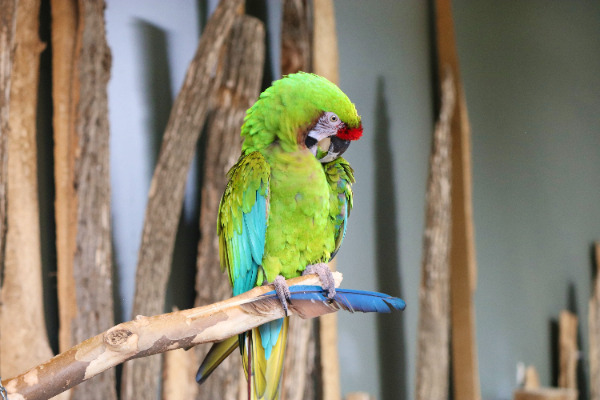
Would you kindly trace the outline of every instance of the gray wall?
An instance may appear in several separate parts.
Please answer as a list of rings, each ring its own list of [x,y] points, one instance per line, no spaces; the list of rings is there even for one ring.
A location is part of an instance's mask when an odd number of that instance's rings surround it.
[[[565,306],[580,312],[582,345],[587,349],[587,301],[590,291],[591,264],[590,243],[600,238],[600,73],[600,2],[535,1],[455,1],[454,6],[458,48],[472,126],[474,209],[479,276],[476,300],[477,333],[483,399],[509,399],[514,388],[516,364],[520,361],[538,366],[543,384],[552,384],[551,353],[552,321]],[[339,0],[335,2],[340,55],[340,84],[363,115],[365,136],[346,153],[356,172],[355,207],[338,261],[346,287],[380,290],[403,297],[409,303],[406,312],[383,316],[340,314],[340,348],[343,392],[366,390],[382,399],[413,398],[415,351],[427,163],[434,119],[430,34],[427,2],[419,0],[382,1]],[[203,16],[215,5],[188,0],[109,0],[106,14],[109,42],[113,52],[113,69],[110,90],[113,217],[123,319],[129,318],[134,272],[147,194],[161,132],[196,45]],[[190,237],[187,247],[195,248],[198,168],[194,165],[182,226]],[[279,2],[268,0],[266,16],[273,24],[269,35],[272,60],[277,58]],[[193,269],[193,257],[181,249],[178,270]],[[272,76],[278,76],[278,68],[271,66]]]

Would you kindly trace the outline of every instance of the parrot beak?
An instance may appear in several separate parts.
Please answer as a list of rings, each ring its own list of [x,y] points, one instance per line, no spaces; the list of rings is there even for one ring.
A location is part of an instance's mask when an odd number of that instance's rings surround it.
[[[327,150],[327,153],[323,155],[319,154],[318,156],[321,163],[325,163],[330,162],[334,160],[343,154],[348,148],[350,144],[351,140],[345,140],[340,138],[336,135],[330,137],[330,141],[329,146]]]

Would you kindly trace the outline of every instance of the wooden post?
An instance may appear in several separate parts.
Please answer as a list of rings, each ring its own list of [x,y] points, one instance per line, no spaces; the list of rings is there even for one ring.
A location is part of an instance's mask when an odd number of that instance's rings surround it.
[[[577,325],[578,321],[577,316],[570,312],[566,311],[561,311],[559,319],[559,379],[558,384],[559,388],[577,389],[577,379],[576,374],[579,355],[577,344]]]
[[[448,396],[449,345],[450,310],[449,303],[449,256],[451,221],[451,177],[452,167],[450,155],[451,151],[451,123],[455,107],[455,91],[454,82],[449,68],[441,87],[441,106],[440,116],[434,132],[426,198],[426,216],[423,251],[422,271],[419,296],[420,300],[419,316],[416,400],[446,400]]]
[[[589,302],[588,322],[589,328],[589,345],[590,379],[590,400],[600,400],[600,242],[595,242],[595,249],[596,274],[593,286],[592,296]]]
[[[457,94],[457,108],[452,123],[452,224],[450,258],[451,271],[450,280],[451,306],[451,326],[454,398],[464,400],[477,400],[481,399],[479,379],[475,331],[475,308],[473,300],[476,283],[476,266],[472,211],[471,162],[470,130],[466,103],[461,81],[455,39],[451,8],[451,0],[436,0],[436,30],[438,57],[438,75],[441,81],[445,68],[450,68],[454,77]]]
[[[9,112],[11,81],[14,53],[16,18],[16,0],[0,0],[0,321],[2,321],[2,291],[5,259],[7,198],[7,144],[9,132]],[[0,324],[0,344],[2,341],[2,331],[3,327]],[[0,350],[0,365],[2,365],[2,355]]]
[[[77,219],[77,198],[74,185],[76,149],[78,143],[74,125],[75,112],[74,92],[77,80],[74,71],[75,64],[78,17],[78,8],[76,0],[51,0],[52,36],[53,121],[54,137],[55,220],[56,228],[58,302],[59,306],[59,349],[64,351],[72,346],[72,321],[77,315],[76,291],[73,270],[73,261],[76,245]]]
[[[16,22],[14,62],[11,77],[7,146],[7,227],[3,286],[1,296],[2,311],[0,325],[5,333],[10,329],[11,335],[3,334],[0,346],[1,361],[0,368],[4,376],[13,376],[52,356],[46,333],[46,328],[43,310],[37,175],[36,132],[36,114],[39,73],[39,56],[44,47],[38,38],[40,0],[20,0],[16,9]]]
[[[540,388],[540,384],[539,375],[535,367],[533,366],[528,366],[525,371],[525,376],[523,388],[527,390],[530,389],[536,389]]]
[[[313,72],[326,78],[335,84],[339,84],[338,49],[335,15],[333,0],[313,0],[312,18],[313,22],[312,47],[312,62]],[[319,350],[318,358],[320,362],[322,396],[322,400],[341,400],[341,388],[338,343],[338,327],[337,314],[329,314],[318,318]],[[331,270],[336,270],[336,263],[334,259],[329,264]]]
[[[57,237],[59,313],[60,323],[59,345],[62,351],[85,339],[111,327],[114,323],[113,307],[112,254],[110,212],[109,139],[107,86],[110,75],[111,56],[106,39],[104,16],[105,0],[52,0],[53,86],[55,150],[56,217]],[[75,398],[98,399],[116,399],[116,379],[114,371],[109,371],[93,380],[75,388],[72,394]]]
[[[229,34],[238,9],[242,4],[242,0],[221,0],[206,26],[195,55],[189,67],[181,90],[174,103],[164,135],[159,156],[150,187],[136,274],[136,286],[132,315],[155,315],[163,311],[166,290],[171,264],[177,226],[181,212],[187,174],[206,115],[213,97],[214,89],[219,83],[211,77],[224,43]],[[154,398],[158,393],[159,380],[161,361],[159,357],[131,361],[123,367],[122,399],[127,400]]]

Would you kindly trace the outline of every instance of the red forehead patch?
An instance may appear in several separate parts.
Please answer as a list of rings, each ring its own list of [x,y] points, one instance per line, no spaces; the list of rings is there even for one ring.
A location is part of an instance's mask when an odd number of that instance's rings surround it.
[[[363,131],[362,124],[361,124],[357,127],[353,128],[346,126],[343,128],[339,130],[336,136],[343,140],[358,140],[362,135]]]

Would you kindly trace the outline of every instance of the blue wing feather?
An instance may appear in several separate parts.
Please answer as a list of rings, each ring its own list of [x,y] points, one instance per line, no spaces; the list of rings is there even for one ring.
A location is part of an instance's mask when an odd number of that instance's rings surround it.
[[[402,299],[378,292],[348,289],[336,289],[336,294],[333,299],[326,298],[326,294],[320,286],[314,286],[296,285],[290,287],[292,305],[295,299],[299,301],[306,300],[310,301],[335,302],[341,308],[351,312],[369,312],[388,313],[394,310],[405,310],[406,304]],[[262,295],[265,296],[276,296],[275,290]]]

